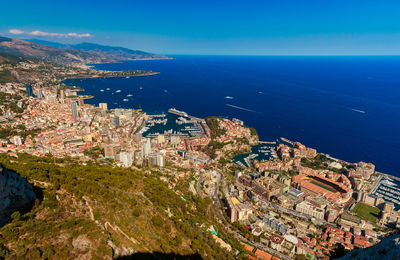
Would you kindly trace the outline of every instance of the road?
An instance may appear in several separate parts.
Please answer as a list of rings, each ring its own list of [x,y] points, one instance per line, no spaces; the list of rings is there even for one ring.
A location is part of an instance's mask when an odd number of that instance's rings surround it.
[[[271,209],[272,209],[277,212],[282,212],[292,216],[298,218],[302,219],[308,222],[311,217],[305,214],[298,211],[292,209],[288,209],[274,203],[273,203],[265,198],[254,192],[251,187],[245,186],[242,184],[238,182],[235,184],[243,189],[244,188],[248,189],[252,191],[253,195],[257,196],[257,198],[265,204]],[[329,226],[336,227],[336,225],[328,222],[324,220],[315,220],[314,224],[320,225],[324,224]]]
[[[251,242],[243,236],[237,232],[232,230],[229,226],[225,226],[226,231],[235,237],[237,240],[242,241],[246,243],[262,250],[269,253],[270,254],[278,257],[285,260],[288,260],[293,259],[285,255],[260,243],[256,242]],[[222,175],[221,176],[220,182],[222,182],[222,189],[226,199],[230,199],[229,198],[228,188],[224,179]],[[217,197],[218,203],[215,204],[223,217],[223,213],[222,208],[218,199]],[[218,181],[217,190],[218,191],[219,191],[218,186],[219,188],[219,183]]]

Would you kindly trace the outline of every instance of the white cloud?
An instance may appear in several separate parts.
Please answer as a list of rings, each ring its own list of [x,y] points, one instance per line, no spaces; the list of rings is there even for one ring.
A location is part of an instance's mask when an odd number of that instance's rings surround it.
[[[17,29],[10,29],[9,32],[13,34],[24,34],[24,31]]]
[[[25,35],[40,36],[54,37],[63,38],[71,38],[69,37],[76,38],[82,38],[93,37],[91,34],[87,33],[83,34],[79,34],[74,32],[68,33],[59,33],[45,32],[37,30],[30,32],[26,32],[22,30],[16,29],[11,29],[10,28],[9,33],[18,35],[25,34]]]

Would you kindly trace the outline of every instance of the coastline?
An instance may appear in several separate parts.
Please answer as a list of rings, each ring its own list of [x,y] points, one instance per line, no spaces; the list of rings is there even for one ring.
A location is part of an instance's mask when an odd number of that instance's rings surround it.
[[[62,81],[69,79],[82,79],[99,78],[115,78],[122,77],[120,78],[127,77],[133,77],[150,76],[160,74],[160,72],[150,72],[152,73],[148,73],[137,75],[131,75],[127,76],[121,75],[80,75],[69,77],[64,78],[59,82],[62,83]]]
[[[96,78],[102,78],[123,77],[125,76],[116,76],[112,75],[108,76],[100,76],[96,75],[98,76],[86,77],[78,77],[66,78],[61,81],[59,82],[61,82],[68,79]],[[387,173],[383,173],[379,171],[374,172],[378,174],[384,176],[400,181],[400,177],[395,176]],[[333,157],[328,154],[320,152],[319,153],[329,157],[330,158],[334,160],[341,161],[348,164],[355,164],[355,162],[350,162],[337,158]],[[284,137],[280,137],[276,139],[278,139],[282,141],[287,143],[292,144],[295,142]],[[148,76],[160,74],[159,72],[154,72],[152,73],[140,75],[133,75],[132,77]],[[259,140],[257,144],[271,144],[277,141],[263,141]],[[127,108],[129,109],[133,109],[137,110],[134,108]],[[145,114],[149,113],[145,112],[141,109]],[[199,119],[203,120],[206,118],[201,118]],[[89,105],[94,106],[96,105],[89,104]],[[167,111],[163,111],[166,112],[167,114]]]
[[[322,152],[320,153],[328,154],[330,154],[329,155],[333,153],[335,158],[343,158],[340,156],[335,155],[338,154],[331,151],[332,150],[325,149],[321,149]],[[78,78],[76,79],[83,78],[100,78],[104,76],[100,76],[96,75],[97,76],[89,76],[71,77],[66,78],[63,80],[67,79],[71,79]],[[338,159],[338,160],[346,162],[352,164],[354,163],[352,159],[353,158],[347,158],[343,160],[342,159]],[[295,137],[296,138],[291,137],[292,139],[299,140],[302,142],[301,135],[299,139]],[[124,77],[122,76],[107,76],[103,78],[110,77]],[[400,178],[393,175],[385,173],[389,176],[393,176],[395,178]],[[366,160],[367,162],[370,161],[375,162],[373,158],[370,160]],[[275,140],[272,138],[266,138],[266,140]],[[311,146],[309,147],[314,147],[318,149],[320,147],[316,146]],[[159,73],[153,73],[151,74],[147,74],[150,75],[155,75]],[[145,75],[136,75],[139,76],[147,76]],[[203,114],[203,118],[205,117]],[[397,172],[395,171],[394,171],[395,173]],[[386,172],[388,172],[387,170]]]
[[[135,59],[131,59],[115,61],[106,62],[92,63],[88,64],[84,64],[84,66],[90,69],[94,69],[92,68],[96,66],[94,65],[107,64],[111,64],[122,63],[128,61],[144,61],[161,60],[175,60],[176,58],[171,57],[167,57],[163,58],[159,57],[161,58],[151,58]]]

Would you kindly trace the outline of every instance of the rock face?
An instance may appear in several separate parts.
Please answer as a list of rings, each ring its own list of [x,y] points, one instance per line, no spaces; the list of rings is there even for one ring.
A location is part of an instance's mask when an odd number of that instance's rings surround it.
[[[384,239],[377,244],[371,247],[364,249],[360,249],[351,251],[341,258],[339,259],[354,259],[371,260],[380,259],[384,260],[388,259],[400,259],[400,235],[394,235],[396,236],[391,236]]]
[[[0,226],[4,225],[9,219],[12,213],[31,203],[36,199],[36,195],[33,191],[32,185],[25,179],[16,173],[2,168],[0,164]]]

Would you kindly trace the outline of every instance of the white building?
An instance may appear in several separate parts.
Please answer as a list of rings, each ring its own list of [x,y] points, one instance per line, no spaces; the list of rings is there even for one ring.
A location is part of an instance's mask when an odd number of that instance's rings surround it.
[[[108,109],[107,103],[99,103],[99,108],[103,110],[103,111],[107,111]]]
[[[146,156],[150,155],[151,151],[151,143],[149,138],[147,138],[144,145],[143,149],[143,153],[144,157],[148,157]]]
[[[152,167],[156,166],[160,167],[164,167],[164,156],[163,154],[158,152],[159,153],[156,153],[150,154],[149,159],[149,166]]]
[[[163,134],[158,134],[157,139],[157,143],[160,144],[164,144],[165,142],[165,138]]]
[[[16,136],[12,137],[10,141],[17,146],[22,145],[23,143],[23,139],[19,136]]]
[[[120,155],[120,161],[124,167],[128,167],[132,166],[132,157],[131,153],[127,152],[121,152]]]
[[[325,211],[325,210],[314,205],[307,201],[304,201],[296,205],[296,210],[310,216],[314,217],[318,219],[324,219]]]
[[[178,136],[171,136],[170,142],[172,143],[170,144],[177,145],[181,142],[181,138]]]

